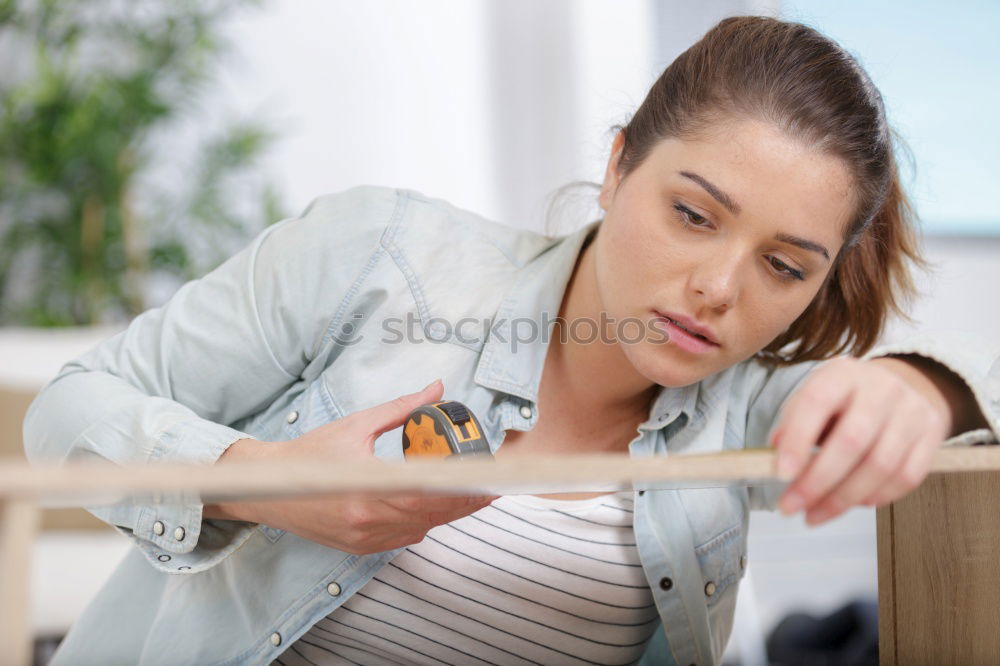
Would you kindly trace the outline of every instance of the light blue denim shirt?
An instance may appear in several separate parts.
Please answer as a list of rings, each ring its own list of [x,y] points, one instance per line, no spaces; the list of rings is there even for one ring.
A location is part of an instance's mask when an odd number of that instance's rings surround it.
[[[166,305],[143,313],[125,330],[65,365],[32,402],[24,423],[24,441],[30,460],[102,460],[117,464],[159,462],[211,464],[238,438],[288,441],[330,421],[419,389],[440,375],[448,398],[464,402],[478,415],[494,450],[508,429],[531,430],[538,419],[538,389],[548,337],[530,334],[530,325],[554,321],[582,244],[597,222],[559,239],[508,227],[411,191],[361,187],[316,199],[302,215],[267,227],[252,243],[204,277],[185,284]],[[198,496],[161,497],[163,503],[90,507],[91,512],[130,537],[135,546],[67,636],[54,664],[267,664],[362,586],[399,551],[356,556],[263,525],[203,518]],[[746,567],[748,509],[773,507],[779,487],[730,487],[636,491],[634,529],[641,560],[662,621],[642,663],[717,664],[731,628],[737,589]],[[684,388],[661,388],[629,448],[632,456],[675,455],[766,445],[782,404],[817,363],[770,370],[751,359]],[[972,388],[992,430],[977,430],[949,440],[949,444],[985,441],[1000,432],[1000,366],[982,345],[941,346],[923,338],[873,350],[868,356],[907,351],[935,358],[957,371]],[[376,440],[376,456],[401,459],[400,432],[394,429]],[[408,315],[416,324],[416,335],[404,335]]]

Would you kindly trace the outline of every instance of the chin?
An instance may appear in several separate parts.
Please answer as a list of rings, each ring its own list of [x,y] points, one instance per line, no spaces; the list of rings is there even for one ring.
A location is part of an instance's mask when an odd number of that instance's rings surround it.
[[[711,370],[706,372],[704,368],[699,366],[696,359],[688,363],[678,363],[676,354],[664,353],[664,346],[659,345],[639,350],[638,354],[627,354],[636,370],[647,379],[656,384],[667,387],[677,388],[694,384],[717,370]]]

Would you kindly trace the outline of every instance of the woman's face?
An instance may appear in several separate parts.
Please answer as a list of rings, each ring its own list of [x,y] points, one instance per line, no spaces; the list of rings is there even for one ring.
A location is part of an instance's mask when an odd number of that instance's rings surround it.
[[[789,138],[769,124],[742,119],[718,125],[695,139],[666,139],[655,146],[645,161],[624,179],[618,178],[617,165],[622,136],[616,139],[599,201],[606,214],[593,248],[598,294],[603,308],[617,323],[631,316],[665,330],[672,340],[656,343],[657,333],[647,334],[641,343],[620,345],[634,367],[647,379],[665,386],[685,386],[751,357],[778,336],[805,310],[822,285],[842,244],[842,232],[853,210],[852,180],[844,162]],[[696,341],[659,316],[692,319],[715,343]]]

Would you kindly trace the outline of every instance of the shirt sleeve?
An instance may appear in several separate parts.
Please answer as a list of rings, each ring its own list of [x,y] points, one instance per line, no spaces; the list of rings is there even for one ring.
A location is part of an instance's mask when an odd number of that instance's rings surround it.
[[[316,199],[300,217],[283,220],[261,231],[250,244],[205,276],[184,284],[166,304],[135,317],[126,329],[66,364],[32,401],[23,424],[25,451],[31,462],[102,461],[119,465],[159,463],[213,464],[235,440],[252,436],[228,426],[265,409],[296,382],[324,339],[330,320],[358,273],[378,247],[381,230],[395,198],[381,188],[358,188]],[[200,497],[178,493],[147,504],[126,501],[87,509],[131,538],[153,565],[165,571],[194,573],[211,567],[237,548],[255,526],[246,522],[203,519]]]
[[[973,333],[952,329],[940,329],[935,332],[926,332],[877,346],[860,358],[869,359],[892,355],[916,355],[931,359],[948,368],[964,381],[970,390],[980,411],[989,427],[972,430],[958,434],[944,441],[943,446],[997,443],[1000,439],[1000,350],[986,339]],[[746,440],[749,446],[759,446],[769,442],[785,400],[799,387],[806,377],[826,362],[809,362],[766,372],[762,385],[749,403]],[[751,509],[776,509],[778,499],[787,484],[777,483],[749,487]]]

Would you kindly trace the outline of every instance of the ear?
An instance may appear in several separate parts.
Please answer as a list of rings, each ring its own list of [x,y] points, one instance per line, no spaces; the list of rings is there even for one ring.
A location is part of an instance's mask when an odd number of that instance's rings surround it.
[[[601,208],[606,211],[609,207],[614,195],[620,181],[620,177],[618,169],[619,162],[623,148],[625,135],[624,130],[620,130],[614,139],[599,197],[599,203]]]

